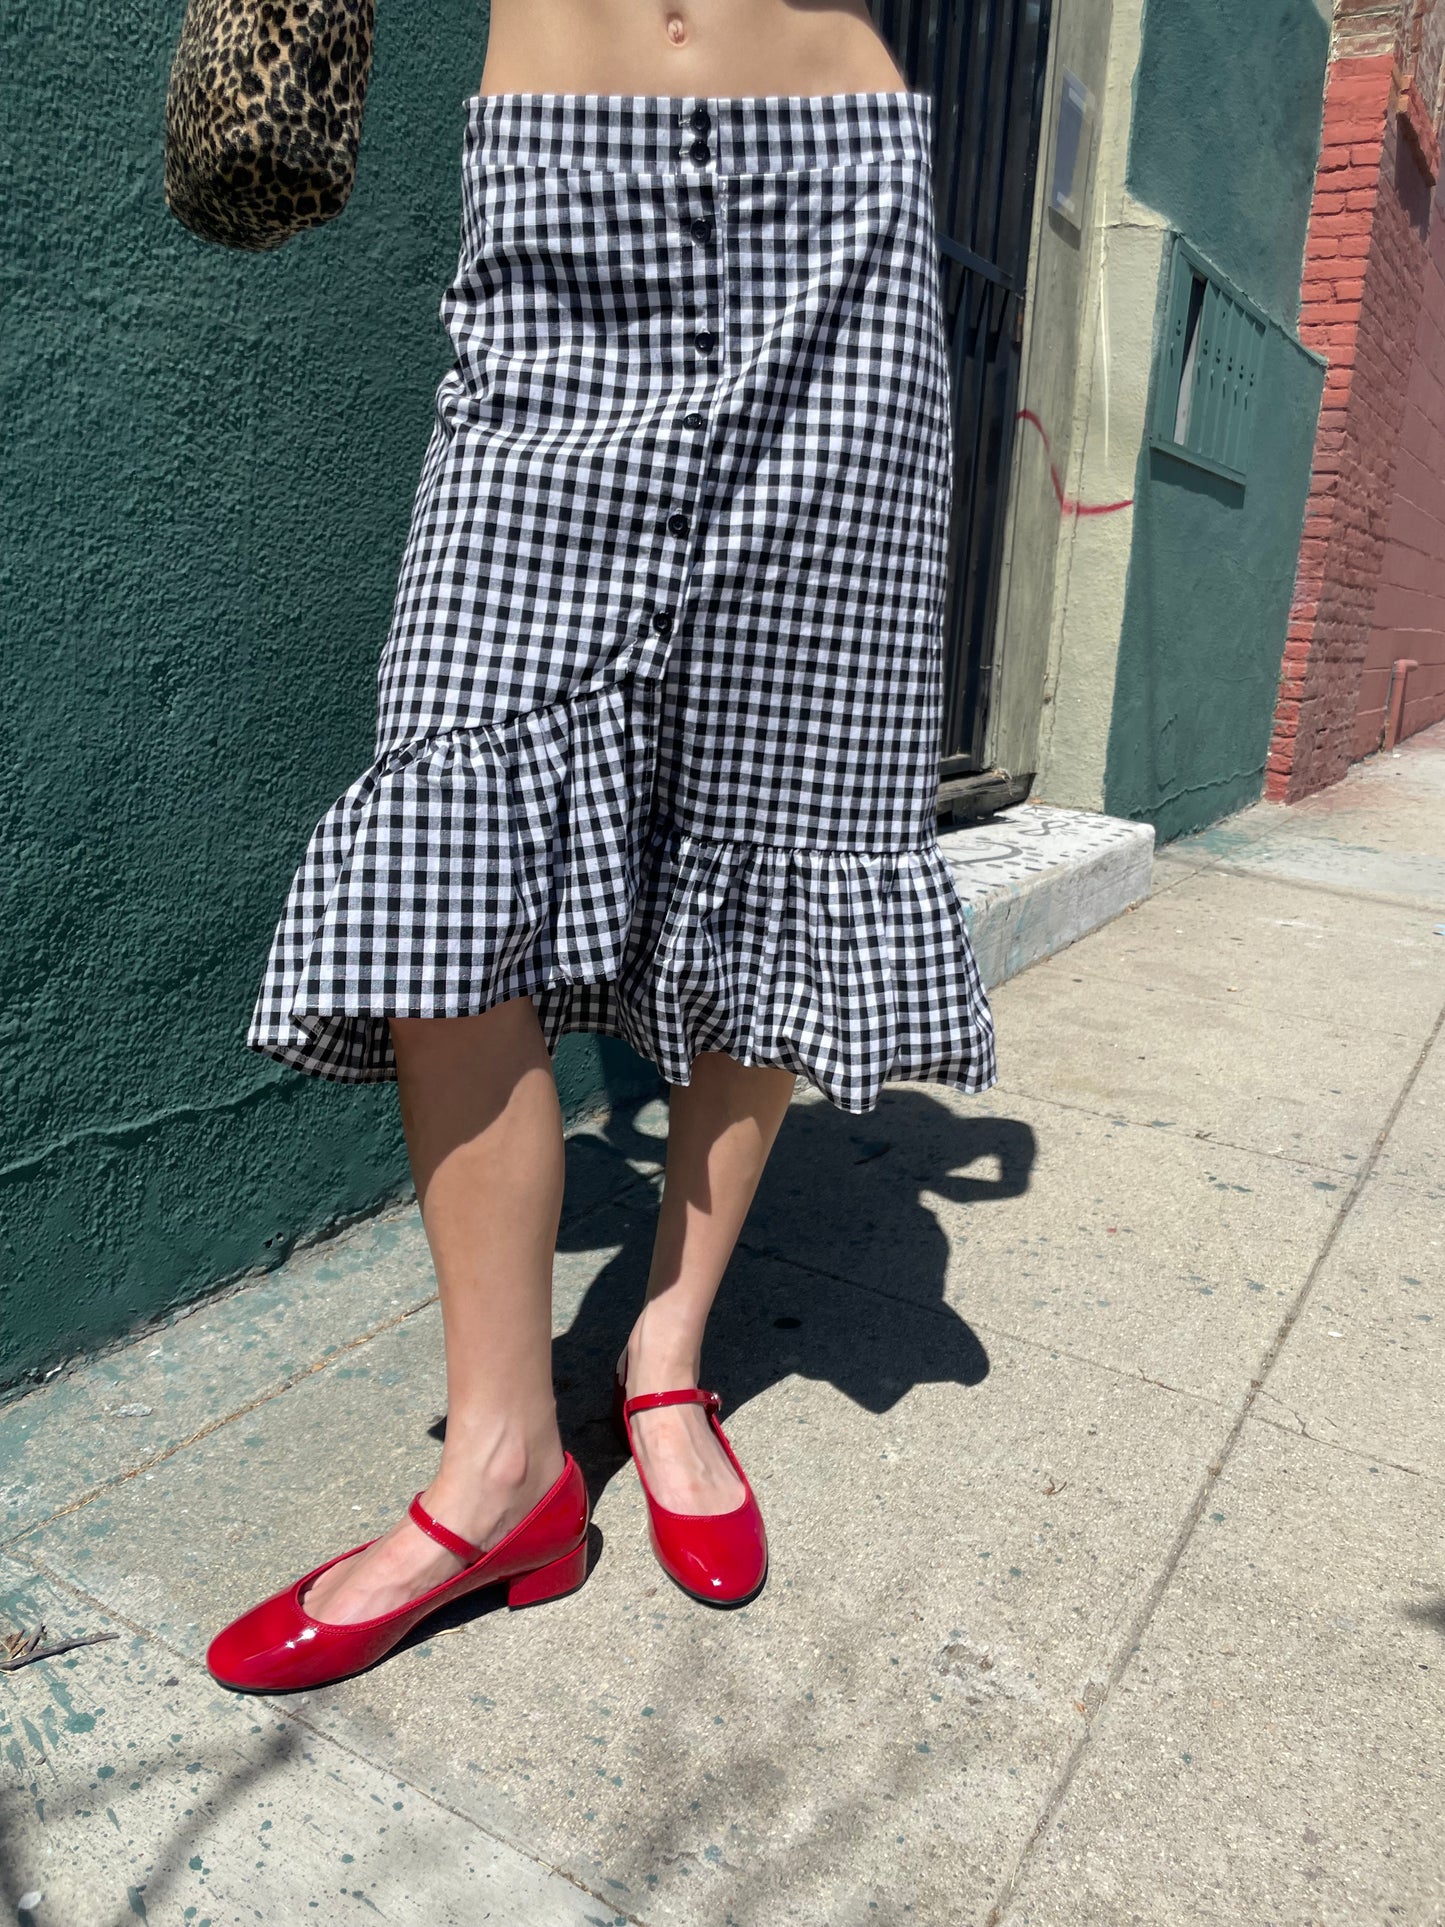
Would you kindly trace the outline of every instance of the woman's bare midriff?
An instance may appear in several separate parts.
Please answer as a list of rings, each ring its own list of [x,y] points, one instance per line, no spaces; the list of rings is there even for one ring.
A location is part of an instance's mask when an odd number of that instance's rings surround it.
[[[574,93],[722,97],[822,94],[903,90],[908,84],[872,23],[865,0],[492,0],[489,41],[480,93]]]

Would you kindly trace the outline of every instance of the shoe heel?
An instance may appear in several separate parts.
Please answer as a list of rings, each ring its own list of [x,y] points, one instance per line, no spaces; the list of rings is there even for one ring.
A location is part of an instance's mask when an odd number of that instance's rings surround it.
[[[587,1569],[587,1542],[585,1538],[579,1546],[559,1560],[516,1577],[509,1582],[507,1598],[508,1607],[513,1610],[563,1596],[579,1588],[585,1580]]]

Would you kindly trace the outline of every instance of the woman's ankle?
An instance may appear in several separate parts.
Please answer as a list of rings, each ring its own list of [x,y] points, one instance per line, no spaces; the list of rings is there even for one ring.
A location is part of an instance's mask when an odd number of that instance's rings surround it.
[[[441,1464],[422,1501],[444,1523],[466,1536],[487,1532],[500,1517],[510,1520],[520,1505],[526,1510],[554,1484],[564,1468],[565,1454],[556,1424],[480,1430],[472,1435],[455,1428],[450,1419]]]
[[[635,1324],[623,1354],[623,1365],[630,1395],[696,1386],[700,1371],[700,1344],[694,1334],[663,1321],[646,1322],[644,1313]]]

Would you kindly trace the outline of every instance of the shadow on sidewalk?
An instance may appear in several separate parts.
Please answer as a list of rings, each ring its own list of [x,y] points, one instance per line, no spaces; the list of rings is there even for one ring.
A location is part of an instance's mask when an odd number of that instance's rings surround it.
[[[1404,1616],[1445,1636],[1445,1592],[1441,1592],[1428,1602],[1411,1602],[1404,1607]]]
[[[1016,1119],[959,1115],[925,1093],[891,1092],[873,1114],[860,1118],[820,1104],[798,1107],[785,1120],[710,1322],[703,1376],[724,1392],[724,1417],[791,1375],[829,1384],[866,1411],[882,1415],[920,1383],[978,1384],[989,1374],[990,1360],[980,1337],[945,1300],[949,1243],[926,1197],[978,1206],[1026,1193],[1038,1149],[1032,1127]],[[608,1243],[621,1222],[625,1242],[590,1285],[570,1328],[553,1342],[560,1429],[596,1498],[626,1461],[611,1424],[611,1374],[645,1291],[656,1213],[646,1200],[634,1211],[609,1206]],[[568,1188],[586,1197],[624,1194],[629,1158],[658,1160],[664,1145],[635,1122],[645,1100],[616,1109],[601,1132],[568,1139]],[[860,1343],[852,1310],[857,1288],[843,1281],[842,1267],[865,1237],[867,1248],[886,1255],[887,1275],[871,1287],[888,1317],[888,1346]],[[403,1642],[402,1650],[502,1607],[505,1595],[495,1587],[436,1613]],[[573,1228],[564,1214],[559,1250],[588,1250],[597,1238],[596,1214],[587,1212]],[[763,1305],[752,1288],[762,1270],[773,1272],[775,1297]],[[589,1573],[600,1557],[603,1535],[591,1526]],[[440,1418],[428,1431],[440,1441],[446,1422]],[[992,1164],[998,1175],[971,1174]],[[821,1214],[818,1198],[834,1201]]]
[[[104,1851],[105,1872],[95,1876],[97,1886],[111,1890],[86,1919],[118,1926],[128,1918],[159,1921],[180,1920],[182,1895],[198,1888],[197,1875],[222,1823],[244,1805],[256,1808],[263,1793],[281,1799],[287,1773],[308,1758],[309,1735],[294,1726],[272,1721],[268,1732],[253,1726],[252,1757],[238,1759],[223,1747],[216,1754],[199,1738],[192,1753],[162,1749],[157,1757],[133,1757],[127,1769],[140,1777],[131,1782],[131,1795],[143,1792],[159,1812],[176,1816],[150,1853],[132,1839],[125,1854]],[[28,1789],[21,1782],[0,1787],[0,1842],[19,1837],[27,1803],[32,1803],[47,1829],[88,1818],[97,1801],[97,1783],[86,1770],[63,1780],[52,1742],[52,1757],[42,1756],[51,1777],[42,1782],[36,1762]],[[0,1918],[33,1927],[58,1919],[52,1902],[33,1911],[19,1906],[27,1891],[46,1888],[44,1853],[31,1858],[23,1873],[10,1855],[0,1849]],[[197,1768],[180,1764],[188,1758],[205,1760],[205,1775],[197,1780]],[[99,1803],[117,1829],[121,1825],[101,1794]],[[187,1908],[188,1921],[198,1910]]]
[[[989,1372],[989,1357],[977,1334],[944,1300],[949,1245],[925,1194],[968,1205],[1015,1197],[1027,1190],[1036,1154],[1034,1131],[1019,1120],[958,1114],[926,1094],[911,1090],[887,1094],[875,1113],[860,1118],[820,1104],[795,1108],[783,1125],[710,1324],[704,1376],[725,1393],[724,1417],[790,1375],[827,1383],[868,1412],[882,1414],[921,1382],[979,1383]],[[595,1490],[609,1479],[623,1460],[609,1423],[611,1374],[644,1293],[656,1213],[646,1208],[628,1217],[626,1244],[593,1281],[571,1326],[554,1344],[554,1365],[562,1430]],[[840,1279],[857,1276],[856,1246],[881,1254],[887,1273],[869,1287],[898,1304],[886,1349],[860,1343],[849,1311],[856,1289]],[[635,1104],[615,1113],[601,1134],[569,1141],[569,1180],[580,1161],[659,1157],[659,1140],[637,1129]],[[581,1249],[595,1233],[586,1219],[571,1238],[564,1224],[561,1247]],[[772,1271],[769,1303],[757,1302],[758,1273]],[[591,1169],[579,1187],[593,1192],[599,1175]]]

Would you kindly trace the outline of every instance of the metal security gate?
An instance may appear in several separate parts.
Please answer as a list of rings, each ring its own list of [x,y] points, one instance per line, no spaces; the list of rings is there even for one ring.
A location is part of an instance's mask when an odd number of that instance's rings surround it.
[[[1014,437],[1022,321],[1052,0],[873,0],[873,16],[912,85],[934,96],[938,236],[952,371],[956,464],[945,644],[946,683],[942,778],[962,776],[982,769],[997,615],[1007,486]]]

